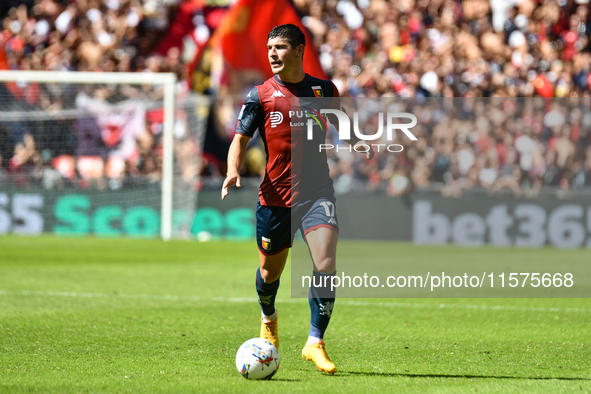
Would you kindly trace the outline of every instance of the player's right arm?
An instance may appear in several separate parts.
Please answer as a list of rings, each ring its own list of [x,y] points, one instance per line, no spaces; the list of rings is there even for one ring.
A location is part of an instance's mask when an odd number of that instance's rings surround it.
[[[241,187],[240,169],[245,156],[246,147],[251,137],[238,133],[236,133],[229,149],[228,158],[228,169],[226,178],[223,184],[221,195],[222,201],[229,192],[229,188],[236,183],[236,187]]]
[[[227,196],[230,187],[235,184],[237,187],[241,187],[240,169],[244,159],[248,142],[253,136],[256,130],[259,126],[263,118],[262,109],[258,94],[258,90],[255,86],[248,95],[240,112],[235,136],[231,144],[228,155],[228,168],[226,178],[224,181],[221,193],[222,201]]]

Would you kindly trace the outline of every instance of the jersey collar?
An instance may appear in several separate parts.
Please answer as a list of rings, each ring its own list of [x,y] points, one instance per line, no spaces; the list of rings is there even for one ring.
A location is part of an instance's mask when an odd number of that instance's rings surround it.
[[[284,86],[298,86],[305,83],[309,76],[307,75],[309,74],[305,74],[305,76],[303,80],[298,83],[292,83],[284,82],[276,75],[274,75],[274,78],[276,82]]]

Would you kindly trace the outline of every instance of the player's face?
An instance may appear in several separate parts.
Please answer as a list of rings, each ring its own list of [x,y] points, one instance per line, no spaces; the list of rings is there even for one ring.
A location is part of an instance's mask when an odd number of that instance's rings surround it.
[[[272,38],[267,42],[268,52],[268,57],[273,74],[287,74],[296,68],[297,64],[302,61],[303,47],[303,44],[295,48],[292,48],[288,41],[282,38]]]

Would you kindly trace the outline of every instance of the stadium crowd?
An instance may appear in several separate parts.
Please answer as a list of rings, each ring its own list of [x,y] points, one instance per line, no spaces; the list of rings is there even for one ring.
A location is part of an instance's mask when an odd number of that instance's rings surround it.
[[[538,189],[546,185],[559,186],[562,190],[591,185],[591,135],[587,109],[591,83],[591,58],[589,0],[394,0],[293,0],[310,31],[322,65],[343,96],[355,98],[440,98],[457,106],[479,107],[512,112],[501,124],[483,115],[472,119],[473,129],[467,130],[463,121],[437,115],[441,110],[434,110],[431,118],[454,123],[454,128],[425,124],[418,142],[405,145],[406,149],[400,154],[380,154],[370,163],[346,154],[329,154],[337,189],[343,192],[358,188],[383,189],[392,194],[401,194],[413,189],[436,186],[449,195],[459,195],[464,189],[510,190],[517,194]],[[170,10],[175,10],[179,2],[150,0],[21,1],[11,0],[2,20],[0,38],[10,68],[28,70],[124,71],[151,72],[174,71],[183,81],[188,79],[187,66],[178,50],[172,50],[165,56],[151,54],[150,50],[169,26]],[[2,167],[8,169],[8,157],[39,158],[44,142],[32,133],[20,133],[17,140],[6,130],[4,138],[15,142],[7,153],[6,144],[2,143]],[[253,143],[245,164],[245,174],[258,177],[264,164],[264,153]],[[558,97],[557,105],[533,103],[530,109],[516,114],[506,107],[524,108],[525,104],[496,97]],[[225,172],[223,156],[205,158],[202,173],[220,176]],[[235,99],[233,112],[228,113],[221,139],[230,139],[243,96]],[[41,92],[37,105],[46,110],[63,106],[50,92]],[[546,116],[553,111],[560,113],[558,124]],[[198,147],[184,147],[186,152],[198,152]],[[572,100],[581,104],[564,104],[562,100]]]
[[[162,158],[160,135],[162,120],[161,111],[146,112],[146,129],[137,132],[134,152],[125,156],[123,165],[119,160],[110,160],[110,153],[116,149],[115,143],[102,136],[97,124],[89,116],[55,117],[60,111],[78,108],[80,96],[88,94],[94,99],[112,104],[146,94],[152,102],[162,98],[162,90],[152,90],[122,85],[102,86],[92,88],[68,85],[20,83],[0,86],[0,99],[3,111],[15,111],[25,115],[23,120],[7,119],[0,121],[0,179],[9,179],[20,185],[42,179],[45,186],[62,185],[106,187],[107,183],[119,187],[125,182],[156,182],[160,179]],[[3,13],[0,35],[0,54],[5,55],[0,69],[43,71],[138,72],[152,73],[175,72],[179,81],[177,90],[183,97],[187,92],[186,64],[181,60],[179,48],[172,48],[163,56],[150,52],[167,30],[174,4],[164,4],[159,1],[115,0],[64,1],[56,0],[41,0],[27,1],[11,0],[0,6]],[[46,119],[26,119],[28,110],[47,113]],[[79,166],[79,157],[92,158],[88,165]]]
[[[8,3],[15,3],[15,7],[9,8],[2,20],[2,30],[0,34],[0,43],[4,46],[10,69],[55,71],[132,72],[176,72],[180,77],[184,77],[184,69],[178,49],[172,50],[165,57],[148,53],[169,26],[168,7],[160,1],[118,0],[84,0],[80,1],[42,0],[29,1],[9,0]]]

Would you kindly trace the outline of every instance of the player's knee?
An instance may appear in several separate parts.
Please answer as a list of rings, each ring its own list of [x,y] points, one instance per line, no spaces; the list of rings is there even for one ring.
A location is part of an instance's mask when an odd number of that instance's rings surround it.
[[[331,257],[327,257],[320,261],[320,262],[316,263],[316,270],[322,273],[331,274],[335,272],[336,270],[336,263],[335,259]]]

